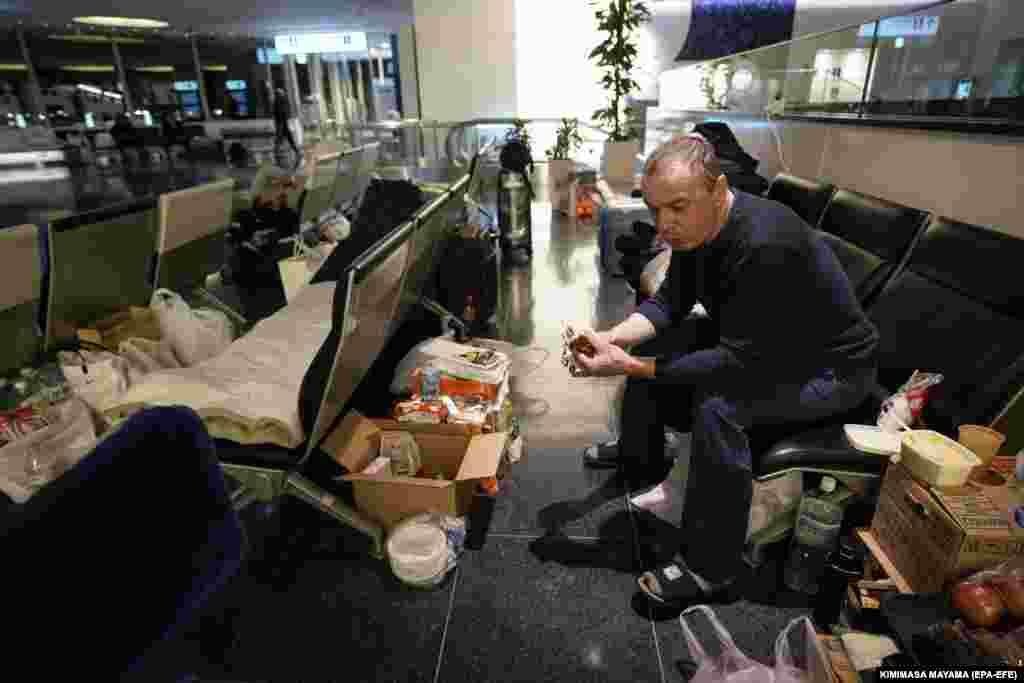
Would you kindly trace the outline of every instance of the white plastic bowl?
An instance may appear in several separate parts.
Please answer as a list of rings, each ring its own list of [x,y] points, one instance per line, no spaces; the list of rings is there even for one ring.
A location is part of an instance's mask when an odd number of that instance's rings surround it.
[[[957,442],[937,432],[929,430],[912,430],[903,434],[901,444],[901,461],[916,478],[932,486],[941,487],[952,487],[961,486],[965,484],[973,468],[982,464],[980,459],[971,451]]]

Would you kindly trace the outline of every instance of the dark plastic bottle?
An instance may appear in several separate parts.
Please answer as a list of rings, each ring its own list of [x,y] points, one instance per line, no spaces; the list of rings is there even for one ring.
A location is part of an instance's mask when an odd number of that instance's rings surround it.
[[[863,549],[853,537],[843,537],[835,551],[831,554],[819,581],[819,591],[815,601],[813,619],[819,628],[827,631],[832,626],[838,622],[845,601],[849,584],[862,576],[863,568]]]

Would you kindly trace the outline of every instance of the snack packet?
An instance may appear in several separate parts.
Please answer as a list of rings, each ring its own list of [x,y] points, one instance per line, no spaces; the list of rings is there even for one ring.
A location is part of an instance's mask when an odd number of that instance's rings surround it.
[[[943,381],[943,375],[935,373],[923,373],[915,371],[908,381],[893,395],[883,403],[876,425],[887,432],[897,433],[903,430],[900,421],[912,428],[922,413],[930,391],[933,387]]]

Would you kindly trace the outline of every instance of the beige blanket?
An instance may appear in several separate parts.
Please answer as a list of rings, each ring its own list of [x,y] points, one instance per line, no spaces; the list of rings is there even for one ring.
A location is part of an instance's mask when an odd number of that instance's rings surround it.
[[[288,306],[256,325],[248,334],[232,343],[222,354],[191,367],[164,368],[143,375],[124,392],[106,399],[99,409],[108,420],[116,424],[144,407],[164,405],[182,405],[192,408],[202,417],[211,435],[243,444],[273,444],[288,448],[298,447],[306,438],[298,416],[298,395],[305,372],[330,331],[334,283],[323,283],[305,287]]]

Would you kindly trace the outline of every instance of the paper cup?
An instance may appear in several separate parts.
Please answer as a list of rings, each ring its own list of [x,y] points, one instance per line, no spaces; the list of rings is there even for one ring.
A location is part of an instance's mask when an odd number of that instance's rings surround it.
[[[979,425],[960,425],[958,442],[976,454],[982,462],[982,467],[987,469],[993,459],[1000,449],[1005,439],[1004,435],[992,429]]]

